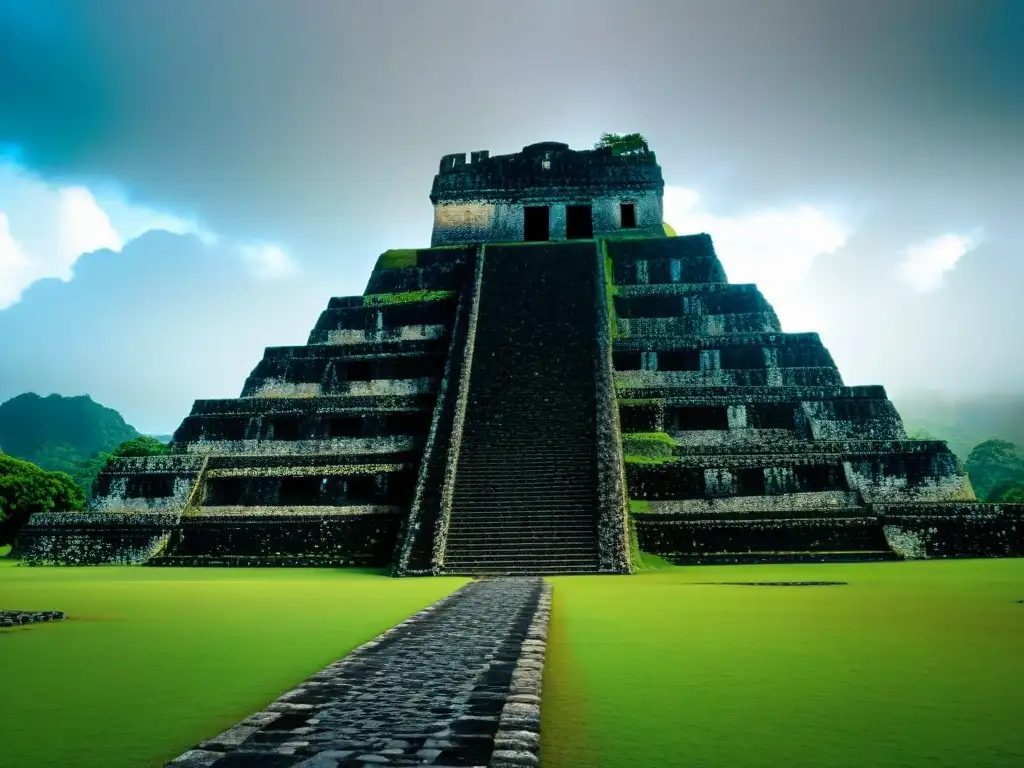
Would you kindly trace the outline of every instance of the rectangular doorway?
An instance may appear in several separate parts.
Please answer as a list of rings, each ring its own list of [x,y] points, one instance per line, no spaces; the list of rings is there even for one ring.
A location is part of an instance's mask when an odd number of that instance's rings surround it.
[[[635,204],[631,203],[620,203],[620,211],[621,227],[625,229],[636,228],[636,213]]]
[[[576,239],[593,239],[592,209],[591,205],[566,205],[566,238],[571,240]]]
[[[524,206],[524,241],[531,242],[541,242],[550,240],[550,211],[549,206]]]

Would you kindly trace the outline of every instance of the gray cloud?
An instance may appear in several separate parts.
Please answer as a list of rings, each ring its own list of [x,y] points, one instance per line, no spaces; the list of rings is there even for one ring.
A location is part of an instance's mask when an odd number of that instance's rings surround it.
[[[22,145],[26,163],[56,179],[117,179],[138,202],[198,218],[213,231],[283,243],[322,282],[327,273],[361,284],[373,254],[385,248],[425,243],[430,228],[429,183],[442,153],[485,148],[501,153],[547,138],[589,145],[604,130],[642,130],[657,151],[669,183],[698,189],[707,208],[721,214],[807,202],[858,214],[858,229],[841,252],[818,259],[806,287],[822,295],[840,362],[898,388],[938,377],[958,388],[1012,386],[1024,370],[1021,354],[1000,353],[1007,343],[1024,344],[1012,297],[990,280],[1019,283],[1024,198],[1024,6],[1014,0],[31,0],[0,12],[0,140]],[[951,231],[983,227],[988,238],[956,267],[942,289],[915,299],[887,279],[900,248]],[[891,338],[920,352],[911,366]],[[948,353],[950,338],[966,346],[955,365]],[[876,342],[898,326],[903,336],[891,337],[884,353]]]

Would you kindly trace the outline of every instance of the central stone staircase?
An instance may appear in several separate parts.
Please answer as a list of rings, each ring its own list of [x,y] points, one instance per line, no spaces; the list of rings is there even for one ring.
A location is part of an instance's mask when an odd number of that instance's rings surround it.
[[[596,417],[597,253],[593,242],[552,245],[487,246],[485,253],[475,344],[461,448],[458,458],[443,571],[458,574],[530,573],[535,574],[596,572],[598,568],[597,518],[598,484]]]

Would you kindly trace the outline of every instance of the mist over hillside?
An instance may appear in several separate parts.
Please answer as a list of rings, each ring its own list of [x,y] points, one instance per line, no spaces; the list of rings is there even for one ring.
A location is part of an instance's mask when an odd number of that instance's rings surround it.
[[[891,394],[892,398],[902,417],[909,435],[913,437],[930,436],[947,441],[950,448],[964,460],[975,446],[989,439],[1002,439],[1024,447],[1024,394],[983,395],[973,396],[949,396],[932,390]]]

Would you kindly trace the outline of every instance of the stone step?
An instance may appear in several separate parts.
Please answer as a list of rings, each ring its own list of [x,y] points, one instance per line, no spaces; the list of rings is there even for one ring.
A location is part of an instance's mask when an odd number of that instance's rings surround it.
[[[570,563],[586,564],[597,561],[598,553],[596,546],[588,548],[581,547],[567,548],[533,548],[495,545],[489,546],[472,546],[462,545],[456,550],[449,549],[451,556],[450,562],[487,561],[520,561]],[[446,563],[450,559],[446,555]]]
[[[577,445],[568,445],[560,441],[549,444],[537,438],[517,440],[507,438],[499,441],[489,442],[479,442],[463,439],[462,444],[462,450],[470,449],[483,452],[484,457],[499,452],[506,455],[520,454],[531,457],[556,459],[570,457],[579,458],[592,456],[596,444],[593,440]]]
[[[559,538],[593,535],[596,530],[596,520],[592,517],[588,519],[566,519],[538,522],[515,520],[488,520],[483,517],[469,520],[451,519],[449,536],[460,537],[486,537],[490,535],[510,535],[526,537],[538,537],[547,538],[555,535]]]
[[[596,555],[598,548],[592,535],[589,541],[574,540],[563,542],[554,539],[536,540],[503,539],[494,537],[479,537],[474,540],[463,539],[459,543],[458,553],[483,552],[505,552],[524,556],[533,554],[546,557],[561,555],[586,556]]]
[[[502,468],[508,472],[540,473],[546,470],[550,473],[561,472],[571,472],[582,474],[593,471],[596,466],[596,459],[580,457],[553,457],[549,460],[535,459],[529,455],[501,454],[495,453],[482,456],[467,457],[466,461],[460,461],[459,467],[468,471],[487,472]]]
[[[596,530],[596,521],[565,521],[534,525],[515,522],[503,523],[499,522],[467,521],[452,520],[449,532],[449,538],[478,539],[485,539],[490,536],[510,536],[526,539],[555,540],[564,540],[592,536]]]
[[[494,462],[495,464],[471,463],[464,468],[460,467],[457,471],[457,478],[464,480],[479,479],[483,482],[488,482],[490,478],[508,483],[517,483],[530,480],[538,480],[547,483],[557,478],[559,488],[572,485],[572,481],[592,485],[596,467],[572,465],[556,466],[541,466],[519,465],[510,463]]]
[[[467,530],[471,528],[492,529],[499,526],[510,530],[519,529],[524,531],[539,530],[564,530],[568,533],[585,529],[593,531],[597,519],[591,510],[587,515],[543,515],[536,513],[528,515],[505,515],[493,513],[453,513],[451,525],[461,530]]]
[[[541,248],[527,250],[498,247],[487,250],[477,327],[477,350],[502,349],[501,354],[474,357],[460,454],[456,471],[447,554],[448,564],[471,573],[497,562],[497,574],[509,569],[518,572],[592,572],[597,566],[597,478],[595,329],[586,325],[597,320],[595,253],[591,245],[559,252],[559,260],[543,260],[548,254]]]
[[[477,561],[485,561],[497,564],[512,564],[530,562],[549,565],[560,564],[585,565],[597,561],[597,548],[589,551],[543,551],[535,550],[528,552],[522,552],[499,548],[492,548],[488,550],[478,550],[476,554],[462,550],[455,552],[449,550],[445,555],[445,564],[463,563]]]
[[[572,522],[577,524],[596,520],[598,506],[596,502],[556,505],[510,499],[492,503],[461,503],[456,500],[451,509],[453,522],[475,522],[482,524],[520,523],[525,525],[540,524],[560,525]]]
[[[467,483],[467,486],[459,490],[455,496],[456,500],[467,502],[500,500],[508,496],[482,485],[478,486]],[[514,494],[515,498],[520,500],[533,499],[553,500],[551,488],[545,487],[541,484],[524,484]],[[595,493],[594,489],[581,486],[567,488],[559,487],[555,500],[576,501],[593,499]]]
[[[573,478],[568,482],[556,475],[532,478],[510,475],[490,477],[484,476],[472,477],[458,476],[454,499],[466,498],[473,500],[486,500],[516,498],[525,498],[551,500],[588,501],[594,498],[597,492],[595,481],[582,478]],[[463,498],[463,492],[469,494]]]
[[[471,473],[491,472],[495,470],[503,470],[508,474],[549,474],[570,473],[582,475],[595,470],[596,461],[579,459],[573,460],[559,460],[555,461],[531,460],[525,461],[515,456],[503,456],[497,455],[483,459],[477,457],[460,463],[459,469]]]
[[[598,572],[598,564],[596,558],[591,562],[570,562],[554,563],[531,561],[509,561],[499,560],[477,561],[461,561],[446,563],[442,568],[442,573],[449,575],[532,575],[586,574]]]
[[[465,521],[476,520],[494,523],[505,521],[521,522],[525,524],[541,523],[560,524],[570,521],[587,521],[596,519],[596,505],[591,505],[545,509],[540,509],[534,506],[524,509],[506,509],[476,505],[457,505],[452,507],[452,519]]]

